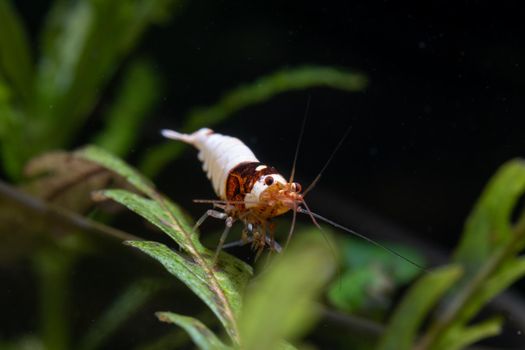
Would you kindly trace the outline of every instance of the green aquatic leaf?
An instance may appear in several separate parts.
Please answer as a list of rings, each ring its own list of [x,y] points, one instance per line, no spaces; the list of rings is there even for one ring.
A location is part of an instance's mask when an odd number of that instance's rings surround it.
[[[463,264],[467,267],[467,273],[478,270],[496,251],[507,245],[512,238],[513,232],[511,218],[513,210],[519,198],[525,191],[525,162],[521,160],[513,160],[504,164],[489,182],[466,223],[464,232],[459,245],[454,254],[454,260]]]
[[[149,26],[166,17],[166,12],[179,2],[175,0],[116,0],[112,1],[86,0],[70,2],[58,1],[50,11],[50,17],[46,20],[42,38],[42,59],[37,71],[35,88],[36,96],[33,105],[33,114],[39,116],[34,128],[34,143],[40,145],[40,150],[61,147],[71,141],[75,134],[84,124],[86,119],[95,106],[106,85],[115,75],[124,59],[137,44],[142,35]]]
[[[30,46],[24,26],[10,0],[0,1],[0,21],[2,28],[0,31],[0,71],[10,82],[14,90],[21,99],[27,101],[31,96],[32,91],[33,69],[33,64],[30,50]]]
[[[155,187],[153,183],[119,158],[114,156],[103,149],[95,146],[88,146],[74,153],[80,157],[89,160],[102,166],[112,171],[121,176],[134,187],[146,195],[151,197],[155,195]]]
[[[192,259],[191,256],[183,255],[174,251],[161,243],[146,241],[128,241],[127,244],[131,246],[139,249],[158,261],[165,267],[167,271],[174,275],[190,288],[215,314],[224,326],[227,332],[234,341],[238,340],[237,337],[237,325],[235,321],[236,314],[240,312],[241,289],[237,287],[245,285],[247,274],[243,271],[239,270],[236,276],[229,274],[230,271],[220,270],[220,267],[211,273],[199,263]],[[225,263],[222,260],[221,265]],[[215,279],[214,283],[211,279]]]
[[[257,79],[254,83],[242,85],[223,96],[217,103],[210,107],[206,108],[195,108],[187,117],[187,123],[184,129],[192,131],[204,126],[216,124],[224,120],[234,113],[248,106],[265,101],[276,95],[287,91],[300,90],[312,87],[326,87],[353,92],[361,91],[365,89],[367,85],[367,78],[362,74],[332,67],[316,66],[305,66],[296,68],[282,70]]]
[[[159,312],[155,314],[161,321],[175,324],[185,329],[199,349],[204,350],[208,350],[233,349],[223,344],[212,331],[209,330],[205,325],[195,318],[184,316],[169,312]]]
[[[485,305],[496,296],[521,278],[525,276],[525,257],[516,257],[509,260],[485,281],[482,283],[473,295],[469,298],[468,303],[465,304],[463,310],[457,318],[456,322],[467,322],[481,310],[484,305]]]
[[[162,204],[155,200],[149,199],[125,190],[116,189],[97,192],[97,198],[102,199],[109,198],[125,206],[155,225],[169,236],[182,248],[189,252],[195,250],[201,253],[205,254],[209,253],[202,245],[198,239],[198,235],[192,231],[192,227],[185,219],[180,209],[174,204],[165,200]],[[177,221],[172,219],[177,217]]]
[[[317,304],[317,298],[335,270],[335,260],[330,249],[317,230],[311,234],[302,234],[294,239],[285,254],[276,257],[271,264],[248,289],[239,322],[242,348],[257,350],[274,349],[284,346],[283,340],[292,341],[297,339],[307,331],[319,317],[319,308]]]
[[[163,286],[163,282],[152,280],[141,280],[134,283],[126,289],[92,326],[76,348],[82,350],[99,349],[108,338],[134,313],[160,290]]]
[[[123,81],[115,101],[105,117],[106,125],[102,132],[96,136],[94,143],[103,148],[121,157],[126,155],[135,143],[140,131],[141,125],[151,112],[158,99],[160,92],[160,79],[150,63],[143,61],[134,61],[126,71]]]
[[[461,277],[462,269],[458,266],[453,265],[437,269],[428,273],[421,277],[403,298],[388,323],[388,327],[382,337],[377,348],[379,350],[409,350],[415,339],[418,330],[425,317],[429,311],[457,280]]]
[[[446,337],[439,339],[439,342],[432,349],[453,350],[459,350],[464,349],[473,344],[485,338],[499,334],[502,328],[503,320],[501,317],[494,317],[469,326],[463,327],[454,330],[454,332],[449,332]]]
[[[141,250],[160,262],[168,271],[176,276],[204,301],[216,315],[221,322],[234,343],[239,343],[239,334],[236,319],[240,310],[242,292],[252,272],[250,267],[243,262],[221,251],[217,265],[213,266],[213,253],[199,242],[197,233],[193,229],[177,206],[156,191],[152,184],[131,167],[125,163],[104,150],[92,146],[79,151],[77,155],[105,167],[121,176],[143,193],[149,198],[123,190],[107,190],[99,193],[99,197],[108,198],[120,203],[149,221],[170,236],[181,248],[182,252],[178,253],[164,245],[156,242],[134,241],[129,241],[128,244]]]
[[[512,214],[519,199],[525,192],[525,161],[517,159],[504,164],[489,182],[469,218],[459,245],[452,260],[465,267],[466,274],[456,285],[433,322],[417,344],[418,348],[441,350],[448,349],[449,342],[455,339],[466,339],[469,334],[464,334],[475,315],[495,296],[517,279],[523,276],[525,272],[524,260],[515,256],[523,249],[525,242],[525,216],[523,212],[517,222],[513,223]],[[493,335],[498,326],[487,327],[486,336]],[[483,332],[473,332],[480,338]]]
[[[397,288],[410,282],[421,273],[421,269],[394,255],[390,252],[365,242],[351,238],[339,238],[338,244],[342,257],[342,275],[331,284],[328,294],[331,303],[340,309],[351,313],[359,310],[361,314],[371,314],[385,313],[390,306],[394,294]],[[426,266],[423,257],[414,250],[404,246],[387,244],[388,247],[421,266]]]

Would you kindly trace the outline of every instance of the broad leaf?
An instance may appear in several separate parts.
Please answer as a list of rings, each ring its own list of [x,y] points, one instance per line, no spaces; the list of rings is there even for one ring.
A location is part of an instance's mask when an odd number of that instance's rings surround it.
[[[300,236],[295,237],[286,253],[277,257],[268,268],[248,290],[239,323],[241,334],[241,343],[243,348],[254,350],[276,349],[280,347],[289,347],[282,340],[293,341],[306,332],[319,316],[319,310],[316,301],[335,269],[335,260],[329,247],[316,230],[310,234],[304,233]]]

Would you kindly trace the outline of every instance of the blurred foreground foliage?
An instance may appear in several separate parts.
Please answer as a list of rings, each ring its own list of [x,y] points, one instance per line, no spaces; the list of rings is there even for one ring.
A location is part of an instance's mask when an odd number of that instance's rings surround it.
[[[87,0],[83,1],[54,1],[41,29],[38,45],[40,49],[37,56],[31,49],[26,30],[11,1],[0,1],[0,21],[2,28],[0,36],[0,120],[1,152],[5,171],[14,179],[20,179],[23,166],[29,159],[43,151],[67,147],[85,124],[109,82],[114,78],[125,58],[137,44],[146,28],[151,24],[166,20],[170,12],[179,2],[175,0],[118,0],[112,1]],[[125,68],[119,93],[113,107],[106,111],[107,128],[96,138],[103,145],[123,155],[126,148],[137,135],[137,127],[150,112],[158,95],[159,83],[156,74],[147,61],[133,59]],[[122,122],[124,117],[130,128],[114,128],[115,123]]]
[[[39,53],[32,52],[24,25],[11,1],[0,1],[0,148],[3,170],[19,187],[0,182],[0,264],[10,264],[25,257],[32,257],[40,305],[37,335],[30,330],[15,339],[0,334],[0,349],[105,349],[131,319],[138,318],[141,326],[146,320],[139,312],[167,290],[172,300],[198,298],[206,308],[185,310],[184,306],[155,313],[159,320],[179,326],[133,347],[144,350],[167,349],[188,345],[183,329],[200,349],[222,349],[226,348],[269,349],[311,346],[304,337],[317,334],[316,321],[333,315],[344,319],[353,336],[336,334],[327,341],[344,347],[371,349],[460,349],[501,331],[502,319],[496,316],[481,320],[476,316],[489,301],[525,274],[525,263],[520,255],[525,245],[525,214],[512,219],[519,199],[525,191],[525,165],[521,159],[504,164],[489,183],[467,221],[462,238],[449,265],[423,272],[405,262],[361,243],[346,239],[337,244],[343,270],[337,279],[331,280],[337,268],[333,254],[316,230],[300,230],[287,251],[270,262],[255,278],[251,266],[222,251],[218,266],[212,266],[212,253],[192,229],[192,222],[181,208],[158,191],[151,181],[121,160],[139,139],[139,131],[147,116],[151,115],[162,90],[161,79],[148,59],[129,57],[148,25],[166,20],[183,3],[175,0],[58,0],[53,2],[38,39]],[[363,75],[331,67],[308,66],[277,71],[225,94],[214,106],[192,109],[183,121],[183,130],[190,131],[203,126],[213,126],[246,107],[286,91],[322,86],[353,92],[365,89],[367,82]],[[91,317],[97,320],[78,329],[71,324],[72,313],[84,305],[71,299],[74,272],[80,261],[88,257],[115,254],[115,248],[104,237],[125,242],[160,263],[169,274],[139,271],[144,261],[120,248],[113,261],[125,261],[119,272],[137,273],[114,294],[107,308]],[[144,240],[103,223],[113,219],[117,203],[128,208],[168,235],[170,241]],[[110,81],[117,81],[117,91],[111,107],[100,110],[104,127],[90,139],[94,145],[75,152],[55,151],[68,148],[94,112]],[[154,175],[169,161],[181,154],[183,145],[168,142],[143,153],[139,167],[148,176]],[[425,259],[409,248],[393,247],[417,263]],[[411,285],[391,314],[399,287]],[[90,192],[108,214],[94,213]],[[189,289],[186,294],[174,286],[172,275]],[[369,337],[359,330],[367,328]]]

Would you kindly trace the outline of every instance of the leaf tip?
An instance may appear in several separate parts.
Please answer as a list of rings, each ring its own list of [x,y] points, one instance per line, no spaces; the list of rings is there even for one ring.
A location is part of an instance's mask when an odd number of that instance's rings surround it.
[[[167,312],[155,312],[155,315],[159,321],[169,323],[171,323]]]
[[[105,192],[106,191],[100,190],[99,191],[95,191],[91,192],[91,199],[96,202],[100,202],[104,201],[108,199],[108,197]]]

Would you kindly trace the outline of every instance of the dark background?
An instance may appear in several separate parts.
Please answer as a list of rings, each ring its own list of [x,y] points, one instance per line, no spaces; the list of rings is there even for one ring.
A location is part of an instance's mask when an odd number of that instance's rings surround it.
[[[307,99],[311,96],[307,128],[298,166],[298,181],[308,184],[320,169],[346,128],[351,124],[352,132],[310,199],[311,206],[318,212],[361,230],[367,227],[363,222],[386,219],[430,244],[450,251],[457,240],[464,220],[489,177],[507,160],[522,155],[525,149],[523,114],[525,107],[522,96],[525,79],[523,12],[517,2],[444,1],[428,3],[389,1],[334,2],[264,1],[189,1],[180,7],[170,22],[148,31],[137,53],[155,60],[159,72],[164,78],[164,96],[155,114],[145,125],[140,146],[134,154],[160,141],[158,130],[164,127],[178,128],[184,114],[195,105],[211,105],[223,94],[236,86],[283,68],[311,64],[330,65],[362,72],[370,78],[370,84],[365,92],[353,94],[327,89],[317,89],[283,94],[266,103],[247,108],[214,130],[239,137],[249,145],[263,162],[276,166],[288,175]],[[211,187],[202,173],[193,151],[188,151],[183,158],[164,171],[158,180],[160,187],[171,195],[185,196],[181,204],[197,215],[205,209],[190,203],[192,198],[213,198]],[[48,5],[44,2],[20,1],[18,5],[35,37]],[[99,125],[95,118],[77,142],[80,146]],[[373,237],[389,236],[387,228],[382,232],[364,232]],[[346,205],[366,211],[347,209]]]

